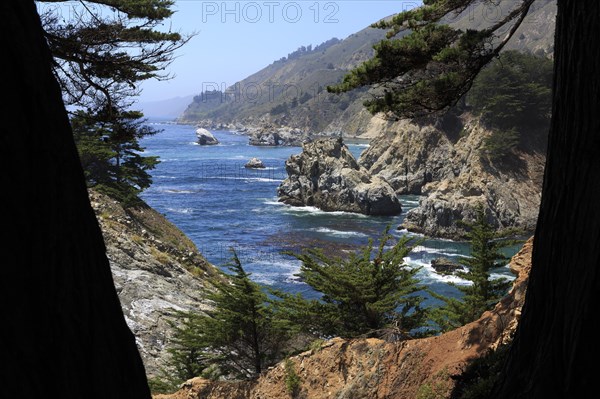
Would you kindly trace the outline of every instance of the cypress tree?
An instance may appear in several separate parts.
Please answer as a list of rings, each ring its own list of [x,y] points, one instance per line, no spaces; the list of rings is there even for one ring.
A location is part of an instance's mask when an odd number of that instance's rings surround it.
[[[97,111],[76,111],[71,119],[75,141],[85,174],[87,185],[116,199],[126,205],[136,204],[138,194],[151,185],[152,179],[148,171],[153,169],[158,163],[158,157],[142,155],[143,147],[139,144],[140,139],[157,133],[158,131],[144,124],[141,113],[134,111],[126,111],[114,108],[109,110],[104,108]]]
[[[203,314],[192,312],[176,312],[174,323],[176,327],[170,348],[171,358],[165,371],[167,386],[195,376],[214,377],[220,375],[238,378],[255,378],[266,368],[282,358],[282,348],[288,337],[287,331],[276,321],[274,312],[267,300],[267,295],[259,284],[252,281],[249,274],[245,271],[236,253],[233,251],[232,262],[227,264],[230,274],[223,273],[209,281],[214,289],[206,298],[212,302],[212,309]]]
[[[462,293],[462,299],[445,297],[435,293],[431,293],[434,297],[441,300],[445,303],[442,307],[434,309],[431,314],[432,319],[444,332],[469,323],[480,317],[482,313],[492,308],[506,293],[511,283],[504,278],[490,279],[491,270],[505,265],[509,259],[500,250],[518,241],[505,238],[511,233],[507,232],[501,233],[496,232],[492,225],[487,222],[483,206],[477,208],[476,218],[474,222],[463,222],[467,231],[467,237],[470,241],[471,253],[469,257],[460,259],[460,263],[466,267],[467,271],[458,272],[457,275],[472,284],[464,286],[450,283]]]
[[[307,300],[298,295],[292,295],[279,292],[274,294],[283,300],[276,304],[282,315],[302,330],[320,336],[332,336],[353,337],[362,335],[373,336],[387,335],[392,328],[397,336],[405,337],[425,323],[425,310],[420,306],[424,298],[417,294],[423,289],[418,283],[416,276],[418,269],[409,267],[403,260],[412,249],[409,245],[410,238],[401,238],[388,249],[387,245],[395,239],[388,233],[389,227],[381,237],[378,247],[375,249],[372,241],[361,250],[346,257],[327,256],[322,249],[309,249],[299,254],[289,253],[302,262],[299,277],[323,296],[317,300]]]

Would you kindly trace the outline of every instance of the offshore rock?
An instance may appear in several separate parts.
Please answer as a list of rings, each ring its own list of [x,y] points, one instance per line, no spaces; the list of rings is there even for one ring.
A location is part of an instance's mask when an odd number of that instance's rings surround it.
[[[284,127],[275,128],[269,127],[262,128],[248,130],[249,138],[249,144],[255,146],[299,146],[303,143],[309,140],[309,135],[305,132],[299,129]]]
[[[359,213],[370,215],[394,215],[401,212],[401,205],[392,187],[383,178],[371,176],[367,170],[359,165],[354,157],[341,139],[323,139],[304,144],[302,153],[290,157],[286,162],[286,169],[288,176],[282,183],[278,189],[279,201],[294,206],[314,206],[325,211],[343,211]]]
[[[219,142],[214,136],[211,132],[203,128],[198,128],[196,131],[197,141],[199,145],[214,145],[219,144]]]
[[[264,163],[259,159],[255,157],[253,157],[245,164],[245,168],[254,169],[264,169],[265,167]]]

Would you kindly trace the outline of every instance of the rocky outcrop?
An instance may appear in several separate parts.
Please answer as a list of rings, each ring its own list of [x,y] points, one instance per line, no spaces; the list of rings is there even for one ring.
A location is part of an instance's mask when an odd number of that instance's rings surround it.
[[[538,151],[515,151],[514,156],[501,164],[490,162],[484,151],[485,140],[492,132],[482,126],[478,118],[466,114],[459,116],[453,115],[425,124],[403,121],[389,124],[380,137],[372,141],[371,145],[362,155],[359,162],[369,169],[369,173],[385,178],[399,194],[424,194],[418,207],[409,211],[401,228],[431,236],[458,239],[462,238],[465,232],[459,221],[475,220],[477,206],[483,205],[488,221],[498,229],[517,228],[529,232],[534,231],[541,195],[541,187],[545,157]]]
[[[279,201],[295,206],[314,206],[326,211],[343,211],[361,213],[371,215],[389,215],[398,214],[401,210],[400,203],[392,188],[384,179],[371,176],[365,168],[360,167],[353,156],[341,139],[322,139],[303,145],[303,153],[291,156],[286,162],[286,170],[289,177],[283,181],[278,189]]]
[[[206,129],[202,128],[199,128],[196,130],[197,142],[200,145],[214,145],[219,144],[219,142],[214,136],[211,132]]]
[[[263,127],[265,128],[249,129],[245,132],[249,135],[249,144],[256,146],[299,146],[303,143],[309,140],[309,134],[301,130],[287,127],[272,128],[270,127]]]
[[[428,388],[435,387],[435,398],[449,398],[461,375],[472,361],[510,341],[517,326],[524,300],[531,264],[532,238],[510,262],[511,269],[517,276],[509,293],[490,311],[485,313],[477,320],[455,330],[433,337],[392,343],[377,339],[361,339],[347,340],[336,338],[325,342],[321,347],[290,358],[299,379],[298,398],[412,398],[423,397]],[[157,395],[155,399],[177,399],[200,398],[211,399],[240,398],[255,398],[270,399],[291,397],[285,383],[287,374],[285,364],[281,362],[262,375],[255,384],[224,382],[211,382],[198,378],[189,381],[174,395]]]
[[[259,159],[255,157],[253,157],[245,164],[245,168],[254,169],[264,169],[265,167],[264,163]]]
[[[172,332],[169,322],[173,310],[188,310],[201,311],[209,308],[202,295],[206,290],[205,281],[207,277],[215,274],[217,270],[203,258],[194,245],[184,234],[157,212],[145,205],[124,209],[117,201],[91,190],[89,194],[91,203],[95,211],[102,230],[114,281],[128,326],[136,337],[136,342],[148,375],[152,376],[157,375],[167,356],[166,347]]]
[[[441,180],[459,173],[458,167],[448,161],[457,153],[452,142],[439,122],[438,129],[435,124],[418,124],[405,120],[397,122],[383,121],[380,116],[375,116],[380,133],[360,157],[359,163],[367,168],[369,172],[384,178],[391,184],[398,194],[421,194],[423,186],[429,182]]]

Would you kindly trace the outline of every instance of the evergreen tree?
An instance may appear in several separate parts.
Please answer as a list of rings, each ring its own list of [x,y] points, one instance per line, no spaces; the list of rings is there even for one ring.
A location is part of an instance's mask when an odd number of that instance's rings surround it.
[[[432,292],[434,297],[446,303],[442,307],[432,310],[431,315],[434,322],[439,326],[442,331],[448,331],[473,321],[480,317],[482,313],[492,308],[506,293],[511,283],[504,278],[490,279],[491,270],[505,265],[509,259],[500,250],[517,242],[518,241],[506,239],[508,233],[497,233],[492,225],[487,222],[483,206],[478,206],[475,222],[470,223],[464,222],[471,248],[471,253],[469,257],[460,259],[460,263],[466,267],[468,271],[456,273],[458,276],[472,283],[466,286],[451,284],[463,294],[462,298],[445,297]]]
[[[553,62],[549,59],[514,51],[506,51],[482,70],[475,80],[471,89],[467,95],[467,102],[471,104],[476,112],[482,115],[483,121],[494,128],[502,130],[517,129],[522,132],[533,129],[546,131],[549,126],[551,107],[551,93],[553,70]]]
[[[476,0],[426,0],[421,7],[402,12],[389,19],[383,20],[372,26],[376,28],[388,29],[388,37],[374,46],[375,56],[349,72],[340,84],[328,87],[329,92],[341,93],[363,86],[375,85],[372,99],[364,103],[372,113],[385,112],[396,118],[412,117],[448,109],[467,93],[480,70],[499,55],[521,24],[535,0],[519,0],[509,12],[503,14],[487,28],[480,30],[454,28],[441,23],[444,17],[452,18],[476,4]]]
[[[219,375],[241,378],[255,378],[266,368],[282,358],[282,348],[288,337],[287,331],[277,322],[273,309],[268,303],[266,294],[258,284],[252,281],[234,251],[232,261],[228,266],[231,274],[223,273],[209,282],[215,289],[206,296],[212,303],[213,308],[204,314],[185,312],[176,312],[176,327],[170,350],[171,357],[165,374],[170,385],[195,376],[213,377]]]
[[[320,336],[332,336],[353,337],[361,335],[378,336],[384,335],[392,329],[399,335],[403,337],[410,335],[413,330],[424,325],[426,317],[424,309],[420,307],[423,298],[417,294],[422,288],[415,276],[419,269],[407,267],[404,260],[412,248],[408,246],[409,238],[401,238],[390,248],[385,248],[394,238],[388,234],[389,227],[383,235],[375,252],[372,241],[359,252],[350,254],[347,258],[327,256],[322,249],[309,249],[300,254],[289,253],[302,262],[299,276],[303,281],[322,294],[320,300],[307,300],[298,295],[292,295],[279,292],[274,294],[282,300],[275,304],[283,318],[303,331]]]
[[[171,0],[95,0],[78,2],[48,0],[37,2],[46,40],[54,57],[53,71],[61,86],[65,103],[78,109],[72,116],[75,139],[89,186],[95,187],[126,205],[135,203],[138,194],[151,184],[151,176],[147,173],[157,165],[157,158],[140,155],[139,139],[157,132],[144,125],[142,112],[129,110],[135,96],[139,94],[139,83],[147,79],[169,79],[168,75],[163,72],[173,59],[173,53],[189,40],[176,32],[165,32],[157,29],[173,14]]]
[[[88,186],[93,187],[127,205],[135,203],[138,193],[150,186],[152,181],[148,171],[154,168],[158,162],[157,157],[140,155],[143,150],[138,141],[142,138],[158,132],[144,124],[141,112],[104,108],[96,112],[88,111],[76,111],[71,120],[75,141],[77,146]]]
[[[170,0],[91,0],[76,2],[61,0],[37,1],[46,38],[55,61],[53,66],[54,72],[61,85],[66,104],[89,108],[99,109],[105,107],[111,108],[121,104],[121,108],[127,108],[134,96],[138,94],[138,83],[151,78],[168,79],[168,75],[163,72],[172,60],[174,51],[186,43],[189,38],[183,38],[178,32],[165,32],[157,29],[174,13],[171,9],[175,1]]]

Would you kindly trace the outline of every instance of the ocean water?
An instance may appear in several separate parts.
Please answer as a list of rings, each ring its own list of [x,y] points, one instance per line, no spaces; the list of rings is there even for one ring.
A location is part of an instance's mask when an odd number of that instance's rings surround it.
[[[246,269],[257,282],[292,293],[300,292],[309,297],[317,295],[296,276],[301,264],[294,257],[281,253],[285,251],[296,252],[308,247],[321,247],[333,253],[353,251],[368,243],[369,238],[377,239],[387,226],[391,226],[391,233],[398,237],[408,233],[397,229],[407,211],[418,205],[419,196],[400,196],[403,213],[393,217],[369,216],[343,212],[324,212],[312,207],[292,207],[278,202],[276,192],[281,181],[286,177],[285,161],[289,156],[302,152],[300,147],[258,147],[248,145],[248,137],[228,131],[212,131],[221,144],[213,146],[200,146],[195,143],[195,130],[193,126],[159,122],[150,122],[162,132],[142,140],[146,155],[159,155],[161,162],[152,173],[153,185],[142,194],[142,198],[152,207],[163,214],[187,235],[210,262],[223,268],[231,259],[231,249],[235,250]],[[445,283],[465,284],[469,283],[454,276],[440,276],[430,266],[431,259],[442,256],[455,260],[470,253],[468,245],[463,242],[430,239],[414,236],[419,243],[405,260],[413,267],[420,267],[419,277],[428,288],[445,295],[455,296],[459,291]],[[251,170],[243,167],[252,156],[261,159],[266,166],[265,170]],[[357,157],[368,144],[347,142],[350,149]],[[508,267],[495,270],[495,274],[513,278]],[[506,252],[511,255],[519,248],[509,248]]]

